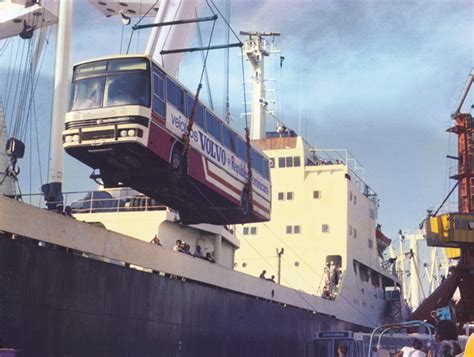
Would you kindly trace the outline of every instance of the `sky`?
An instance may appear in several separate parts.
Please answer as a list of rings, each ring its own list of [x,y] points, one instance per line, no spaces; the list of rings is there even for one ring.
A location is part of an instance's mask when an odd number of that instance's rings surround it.
[[[395,238],[399,229],[416,229],[429,208],[437,208],[453,184],[447,177],[449,167],[454,165],[444,157],[455,149],[455,136],[444,131],[450,126],[450,117],[474,63],[474,2],[465,0],[427,1],[366,1],[232,0],[231,5],[231,26],[235,30],[280,32],[273,42],[282,51],[267,61],[268,76],[276,79],[274,86],[279,119],[302,135],[316,148],[348,149],[365,168],[366,183],[380,196],[379,220],[388,236]],[[75,0],[71,61],[76,62],[102,56],[123,53],[130,37],[130,27],[123,28],[117,17],[105,18],[85,0]],[[50,36],[36,94],[32,134],[39,133],[38,143],[33,134],[22,164],[22,192],[37,192],[46,175],[52,88],[54,36]],[[240,115],[243,109],[241,58],[237,49],[231,49],[230,54],[230,102],[234,126],[241,129],[245,124]],[[96,186],[88,177],[91,170],[65,155],[65,191],[92,190]],[[208,67],[215,110],[221,114],[223,102],[223,51],[214,51],[209,54]],[[179,77],[193,92],[197,86],[202,65],[200,54],[191,54],[184,58]],[[8,51],[0,55],[0,95],[5,98],[8,92],[5,79],[11,60]],[[143,52],[148,32],[133,35],[130,48],[131,53]],[[213,37],[213,44],[223,44],[225,24],[219,21]],[[209,40],[210,26],[206,24],[202,26],[204,42]],[[250,80],[250,66],[245,66],[245,79]],[[223,1],[215,0],[216,5],[223,11]],[[274,129],[275,123],[268,120],[267,129]],[[29,173],[34,171],[36,179],[30,182]],[[209,15],[207,6],[203,5],[202,14]],[[281,69],[279,63],[280,55],[285,58]],[[43,167],[40,181],[39,160]]]

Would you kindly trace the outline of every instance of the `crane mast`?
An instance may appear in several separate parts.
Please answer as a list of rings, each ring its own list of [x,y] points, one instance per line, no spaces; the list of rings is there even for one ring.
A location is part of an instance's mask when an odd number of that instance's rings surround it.
[[[446,280],[413,312],[413,319],[432,319],[432,312],[439,308],[448,305],[455,291],[459,289],[461,300],[454,306],[456,322],[465,323],[474,321],[474,261],[474,119],[470,113],[463,113],[462,109],[474,81],[474,70],[469,75],[466,85],[451,117],[455,124],[446,131],[456,134],[458,138],[458,154],[455,158],[458,162],[458,171],[451,178],[457,181],[458,191],[458,212],[438,215],[428,217],[426,221],[426,238],[429,246],[447,248],[451,257],[459,259],[458,264],[450,269],[450,273]]]

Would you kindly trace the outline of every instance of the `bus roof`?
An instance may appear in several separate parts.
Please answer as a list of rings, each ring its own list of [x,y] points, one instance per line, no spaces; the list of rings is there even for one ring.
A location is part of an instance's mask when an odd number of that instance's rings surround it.
[[[167,74],[166,70],[163,69],[161,65],[156,62],[151,56],[136,54],[119,54],[121,55],[105,56],[96,58],[89,60],[79,62],[74,64],[73,68],[84,64],[101,61],[114,59],[141,58],[147,59],[160,68],[163,72]],[[240,133],[234,129],[228,124],[212,109],[205,105],[206,109],[218,118],[221,122],[221,124],[225,126],[241,137],[246,142],[245,136]],[[179,84],[185,91],[192,95],[195,95],[195,93],[187,88],[182,82],[175,78],[170,78],[175,82]],[[260,154],[265,158],[268,158],[266,154],[259,148],[255,145],[252,145],[252,149],[253,149]]]

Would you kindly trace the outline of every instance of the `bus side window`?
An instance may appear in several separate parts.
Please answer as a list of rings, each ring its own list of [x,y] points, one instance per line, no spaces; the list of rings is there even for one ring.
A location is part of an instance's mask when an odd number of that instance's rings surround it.
[[[226,147],[232,151],[235,152],[235,134],[228,128],[224,126],[223,127],[223,136],[222,141],[225,147]]]
[[[253,149],[251,150],[252,166],[253,168],[262,175],[263,175],[262,164],[262,158],[259,153]]]
[[[269,179],[269,164],[268,160],[264,159],[263,160],[263,176],[267,179]]]
[[[153,72],[153,111],[162,117],[165,117],[165,107],[164,98],[165,100],[164,91],[164,78],[159,72]]]
[[[202,128],[204,128],[204,127],[203,106],[198,103],[195,109],[194,118],[194,122]],[[187,93],[186,94],[186,107],[185,114],[188,119],[191,115],[192,110],[194,103],[194,97]]]
[[[181,112],[184,113],[184,91],[168,77],[166,78],[167,88],[167,100],[172,104]]]
[[[245,162],[247,162],[247,150],[245,142],[238,136],[236,136],[236,152],[239,158]]]
[[[207,111],[206,112],[206,128],[207,132],[211,134],[213,136],[219,141],[221,141],[221,124],[216,118],[214,115]]]

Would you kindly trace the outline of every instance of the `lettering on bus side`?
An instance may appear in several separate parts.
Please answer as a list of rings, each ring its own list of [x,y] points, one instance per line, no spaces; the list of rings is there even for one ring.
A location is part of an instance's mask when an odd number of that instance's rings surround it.
[[[220,143],[210,136],[197,125],[195,125],[190,134],[191,144],[207,157],[211,158],[216,161],[225,168],[226,167],[242,180],[245,181],[247,177],[247,166],[245,162],[237,157],[234,153],[226,148]],[[186,131],[187,127],[187,118],[183,118],[180,112],[169,106],[167,106],[167,114],[170,120],[166,120],[166,125],[173,133],[181,138]],[[254,175],[252,182],[254,187],[261,192],[268,195],[270,191],[269,187]]]
[[[187,128],[187,123],[183,120],[182,119],[180,115],[178,115],[178,116],[173,113],[171,113],[171,122],[172,126],[179,130],[180,133],[183,134],[186,132]],[[195,141],[196,143],[198,140],[198,136],[197,132],[193,129],[192,128],[190,135],[190,139]]]
[[[205,134],[199,130],[199,134],[201,150],[206,152],[210,157],[219,162],[224,166],[228,165],[227,159],[227,155],[225,149],[220,145],[216,143],[212,140]]]

